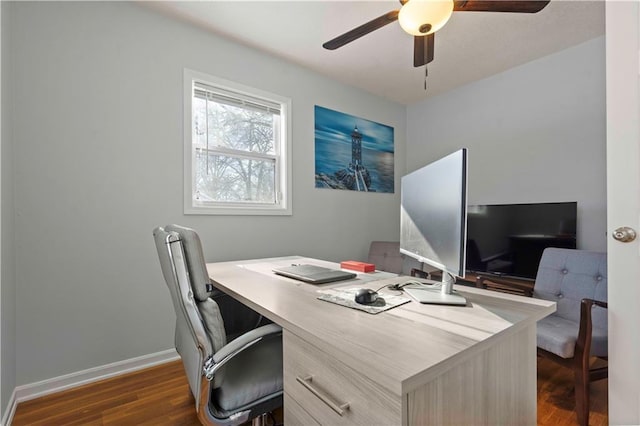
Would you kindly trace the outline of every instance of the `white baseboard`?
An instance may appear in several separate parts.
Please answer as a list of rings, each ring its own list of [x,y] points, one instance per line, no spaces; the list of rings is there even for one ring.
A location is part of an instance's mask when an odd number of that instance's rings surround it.
[[[174,349],[164,351],[138,357],[80,371],[34,383],[16,387],[13,396],[15,396],[13,405],[53,393],[124,374],[150,367],[179,359],[179,356]],[[8,426],[11,423],[4,423]]]
[[[4,414],[0,420],[0,426],[7,426],[11,424],[14,415],[16,410],[17,405],[16,396],[16,390],[14,389],[10,398],[7,405],[6,410]]]

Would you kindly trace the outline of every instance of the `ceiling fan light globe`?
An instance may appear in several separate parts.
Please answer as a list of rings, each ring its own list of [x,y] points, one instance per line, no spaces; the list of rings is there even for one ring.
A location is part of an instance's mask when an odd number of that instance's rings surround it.
[[[400,25],[404,31],[411,35],[418,36],[428,35],[437,31],[444,26],[451,16],[453,11],[454,4],[453,0],[410,0],[401,7],[398,17]]]

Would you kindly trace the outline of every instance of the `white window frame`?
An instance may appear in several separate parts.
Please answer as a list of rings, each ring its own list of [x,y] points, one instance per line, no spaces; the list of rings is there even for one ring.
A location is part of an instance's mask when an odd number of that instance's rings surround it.
[[[203,73],[185,68],[184,73],[184,214],[221,215],[292,215],[291,140],[291,99]],[[279,140],[275,141],[276,149],[275,157],[276,161],[275,180],[276,201],[274,204],[195,201],[192,196],[195,185],[194,163],[195,159],[195,150],[193,146],[194,134],[192,114],[192,103],[194,84],[198,83],[236,93],[240,96],[244,95],[280,105],[281,128]]]

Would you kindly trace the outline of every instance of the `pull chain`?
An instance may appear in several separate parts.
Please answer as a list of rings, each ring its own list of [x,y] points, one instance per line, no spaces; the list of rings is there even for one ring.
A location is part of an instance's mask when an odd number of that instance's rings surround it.
[[[425,92],[427,89],[427,84],[428,70],[426,64],[425,67],[425,72],[424,87]]]

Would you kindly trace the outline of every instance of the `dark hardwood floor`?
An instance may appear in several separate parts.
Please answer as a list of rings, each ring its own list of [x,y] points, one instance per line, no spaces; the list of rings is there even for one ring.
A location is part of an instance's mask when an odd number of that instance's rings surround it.
[[[125,375],[24,402],[18,405],[12,424],[13,426],[30,425],[119,425],[198,425],[193,400],[180,362],[176,361]],[[538,358],[538,425],[576,425],[572,373],[546,359]],[[608,425],[607,402],[607,379],[592,384],[590,425]]]
[[[561,367],[547,358],[537,357],[538,370],[537,375],[537,389],[538,425],[551,426],[578,425],[574,409],[575,403],[574,383],[573,374],[569,369]],[[590,409],[589,426],[608,426],[608,379],[591,383],[590,396]]]

